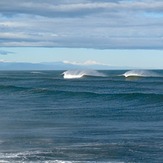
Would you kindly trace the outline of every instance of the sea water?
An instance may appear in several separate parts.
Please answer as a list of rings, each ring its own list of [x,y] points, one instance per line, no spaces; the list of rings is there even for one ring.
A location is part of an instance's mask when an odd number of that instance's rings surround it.
[[[27,163],[31,162],[46,163],[151,163],[163,163],[163,71],[102,71],[72,70],[70,71],[0,71],[0,162],[7,163]]]

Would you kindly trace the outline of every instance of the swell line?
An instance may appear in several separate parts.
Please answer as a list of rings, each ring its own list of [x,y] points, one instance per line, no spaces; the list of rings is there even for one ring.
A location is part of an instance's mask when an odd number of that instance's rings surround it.
[[[24,87],[9,85],[0,85],[0,90],[2,90],[8,92],[17,92],[22,93],[27,95],[31,95],[48,96],[54,96],[71,98],[75,97],[82,98],[94,98],[117,99],[121,98],[125,100],[142,99],[151,101],[149,100],[152,100],[163,101],[163,94],[159,93],[151,93],[133,92],[128,92],[124,93],[122,92],[116,93],[109,91],[111,92],[104,92],[106,93],[101,92],[89,91],[81,91],[61,90],[45,88],[40,88]]]

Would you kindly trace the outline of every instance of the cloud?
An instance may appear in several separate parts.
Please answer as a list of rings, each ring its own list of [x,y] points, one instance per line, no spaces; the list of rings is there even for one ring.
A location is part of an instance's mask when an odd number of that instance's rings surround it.
[[[7,55],[13,53],[15,52],[13,52],[1,50],[0,51],[0,55]],[[2,60],[1,59],[1,61],[2,61]]]
[[[99,12],[103,12],[106,10],[107,13],[112,12],[119,12],[128,10],[129,11],[154,11],[159,12],[163,10],[163,2],[158,0],[159,1],[149,0],[141,0],[133,1],[121,0],[109,1],[103,0],[99,1],[95,0],[93,1],[87,0],[82,0],[74,1],[76,0],[64,1],[55,1],[55,2],[51,0],[46,1],[24,0],[15,0],[15,3],[12,3],[12,0],[8,0],[4,1],[1,1],[0,4],[1,13],[5,15],[6,14],[10,15],[23,14],[36,15],[48,17],[68,17],[85,15],[89,14],[93,12],[95,13]]]
[[[99,62],[92,60],[88,60],[84,62],[80,62],[72,61],[74,62],[70,61],[63,61],[63,63],[68,64],[76,65],[85,66],[96,65],[109,66],[110,66],[110,65]]]
[[[163,0],[139,0],[135,1],[123,0],[64,0],[45,0],[47,1],[39,0],[15,0],[14,3],[10,0],[3,1],[0,1],[0,47],[21,46],[36,46],[53,47],[86,48],[109,49],[163,49],[162,43],[163,29],[162,31],[163,21]]]
[[[160,0],[157,1],[153,0],[141,0],[133,1],[121,0],[109,1],[103,0],[99,1],[95,0],[94,1],[88,0],[82,0],[74,1],[76,0],[64,1],[55,1],[55,2],[51,0],[47,1],[23,0],[15,0],[15,3],[12,3],[12,0],[7,0],[5,1],[1,1],[0,4],[1,13],[5,15],[11,15],[11,16],[19,14],[25,14],[42,16],[49,17],[78,17],[89,14],[94,13],[99,13],[108,12],[106,13],[115,12],[119,12],[126,11],[124,12],[133,11],[140,11],[147,12],[145,11],[162,12],[163,10],[163,2]]]

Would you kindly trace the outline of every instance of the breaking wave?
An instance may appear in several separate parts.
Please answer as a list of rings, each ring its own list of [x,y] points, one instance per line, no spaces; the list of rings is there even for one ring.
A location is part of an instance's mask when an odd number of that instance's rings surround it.
[[[63,78],[68,79],[72,79],[81,78],[85,76],[90,76],[101,77],[105,77],[107,76],[103,73],[93,70],[69,70],[62,73],[63,74]]]
[[[128,77],[160,77],[160,75],[152,71],[146,70],[131,70],[126,72],[122,75],[127,78]]]

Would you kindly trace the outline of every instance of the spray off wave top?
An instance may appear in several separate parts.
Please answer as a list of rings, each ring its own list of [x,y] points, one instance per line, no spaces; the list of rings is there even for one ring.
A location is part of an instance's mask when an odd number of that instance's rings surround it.
[[[63,74],[63,78],[66,79],[74,79],[81,78],[85,76],[92,76],[101,77],[105,77],[106,75],[100,72],[93,70],[69,70],[62,73]]]
[[[93,70],[68,70],[62,73],[64,79],[76,79],[81,78],[86,76],[95,77],[115,77],[124,76],[125,78],[140,77],[163,77],[162,75],[153,71],[149,70],[130,70],[122,74],[118,75],[114,74],[115,75],[111,74],[105,74],[101,72]]]
[[[125,77],[162,77],[160,75],[152,71],[146,70],[131,70],[126,72],[122,75]]]

